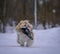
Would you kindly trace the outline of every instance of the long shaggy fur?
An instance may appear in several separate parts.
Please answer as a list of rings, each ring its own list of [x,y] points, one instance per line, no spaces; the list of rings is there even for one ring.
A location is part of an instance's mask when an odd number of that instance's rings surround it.
[[[28,20],[21,20],[16,27],[17,35],[17,42],[21,45],[19,46],[24,46],[29,47],[33,44],[33,40],[32,40],[24,34],[21,30],[22,27],[23,29],[25,25],[29,30],[32,38],[34,39],[33,30],[33,26],[30,24]]]

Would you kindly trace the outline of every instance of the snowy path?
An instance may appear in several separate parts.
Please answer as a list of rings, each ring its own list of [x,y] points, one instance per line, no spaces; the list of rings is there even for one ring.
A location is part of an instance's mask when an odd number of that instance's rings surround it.
[[[60,54],[60,28],[52,28],[54,29],[42,30],[36,30],[32,31],[34,32],[34,37],[35,35],[34,40],[34,44],[30,47],[29,48],[25,47],[24,48],[19,46],[19,45],[16,40],[17,40],[17,36],[16,33],[8,33],[2,34],[1,32],[0,37],[0,54]]]

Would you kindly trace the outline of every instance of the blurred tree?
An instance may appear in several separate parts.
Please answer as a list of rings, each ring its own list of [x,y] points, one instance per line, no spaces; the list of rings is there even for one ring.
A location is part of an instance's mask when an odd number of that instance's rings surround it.
[[[17,23],[16,24],[21,20],[27,19],[28,20],[33,24],[34,24],[34,1],[36,0],[0,0],[0,19],[3,24],[3,32],[5,32],[5,28],[7,23],[10,23],[8,24],[12,25],[12,21],[15,20]],[[38,24],[42,23],[44,27],[45,30],[46,27],[46,23],[48,23],[48,25],[52,24],[52,27],[55,27],[57,23],[58,24],[60,25],[60,0],[37,0],[38,2],[37,6],[38,8],[37,9],[38,13],[37,11],[38,15],[37,13],[38,19]],[[0,25],[0,27],[1,27],[1,26]]]
[[[3,31],[1,32],[5,33],[5,29],[6,23],[6,15],[5,17],[6,11],[6,0],[0,0],[0,19],[3,24]]]

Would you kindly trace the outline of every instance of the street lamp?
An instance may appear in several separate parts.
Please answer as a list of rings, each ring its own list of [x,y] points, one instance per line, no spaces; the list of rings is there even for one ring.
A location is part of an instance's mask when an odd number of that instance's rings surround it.
[[[56,10],[54,9],[52,10],[53,14],[53,26],[51,27],[55,27],[56,21],[55,16]]]
[[[40,7],[41,6],[43,5],[43,0],[39,0]]]
[[[55,15],[56,11],[54,8],[52,11]]]

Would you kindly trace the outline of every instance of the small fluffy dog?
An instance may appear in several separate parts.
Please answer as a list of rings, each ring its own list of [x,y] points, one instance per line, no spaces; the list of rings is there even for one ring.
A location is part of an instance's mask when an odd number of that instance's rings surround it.
[[[16,27],[17,35],[18,37],[17,42],[21,45],[19,46],[23,46],[24,48],[24,46],[29,47],[32,45],[34,38],[33,31],[33,27],[29,22],[28,20],[21,20]]]

